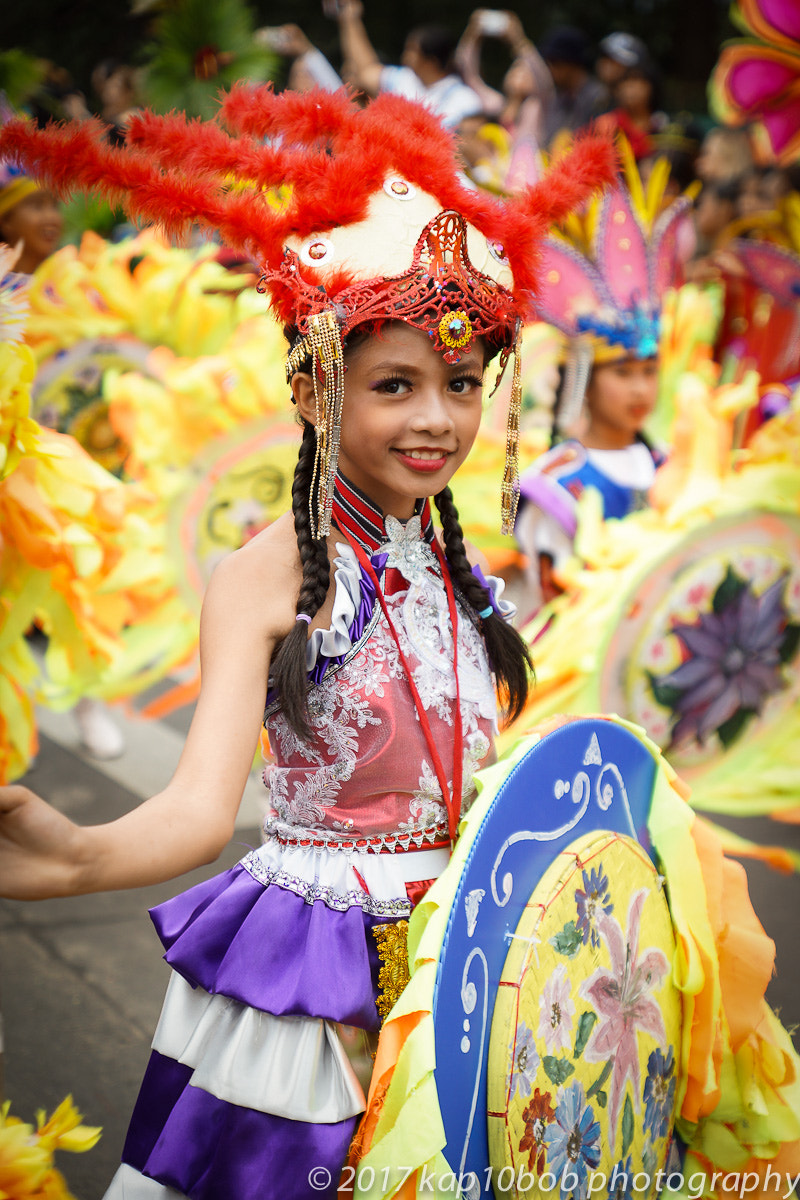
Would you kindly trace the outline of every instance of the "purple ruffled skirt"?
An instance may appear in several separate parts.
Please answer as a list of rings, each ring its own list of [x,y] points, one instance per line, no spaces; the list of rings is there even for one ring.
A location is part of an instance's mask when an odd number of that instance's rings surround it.
[[[342,854],[286,849],[272,840],[231,869],[155,908],[151,914],[173,972],[123,1152],[123,1164],[106,1194],[106,1200],[304,1200],[311,1194],[332,1200],[365,1097],[334,1028],[336,1023],[377,1031],[380,1021],[376,1006],[379,959],[372,926],[408,917],[411,905],[401,875],[430,879],[444,867],[438,850],[398,856],[359,855],[356,866]],[[421,863],[415,874],[408,870],[412,857]]]

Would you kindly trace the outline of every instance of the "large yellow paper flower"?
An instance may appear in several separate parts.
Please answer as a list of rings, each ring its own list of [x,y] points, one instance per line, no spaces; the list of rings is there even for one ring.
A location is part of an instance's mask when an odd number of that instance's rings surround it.
[[[33,699],[67,708],[83,694],[113,699],[133,695],[184,661],[196,645],[196,618],[179,596],[167,546],[167,535],[162,503],[143,485],[121,483],[92,460],[72,438],[41,428],[29,417],[30,391],[34,373],[33,355],[25,345],[9,341],[0,343],[0,670],[0,783],[21,776],[36,750]],[[50,637],[43,670],[34,658],[23,635],[36,622]]]
[[[53,1156],[57,1150],[82,1153],[91,1149],[97,1142],[101,1134],[100,1128],[83,1125],[81,1115],[69,1095],[48,1118],[42,1110],[37,1115],[37,1124],[35,1128],[10,1114],[10,1102],[0,1107],[0,1200],[74,1200],[64,1178],[54,1165]]]

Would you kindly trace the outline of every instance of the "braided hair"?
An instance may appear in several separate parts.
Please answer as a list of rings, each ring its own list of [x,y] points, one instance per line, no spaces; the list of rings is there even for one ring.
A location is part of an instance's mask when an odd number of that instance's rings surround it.
[[[533,668],[528,645],[515,628],[506,621],[492,606],[491,614],[480,619],[480,626],[507,720],[512,721],[521,714],[528,696],[530,674]],[[490,606],[491,596],[472,571],[466,553],[462,528],[450,488],[446,487],[433,498],[441,519],[446,558],[453,583],[470,606],[476,627],[479,619],[478,614]]]
[[[303,435],[292,487],[292,507],[297,543],[303,570],[303,575],[295,611],[313,618],[325,602],[330,584],[330,564],[326,539],[313,539],[311,532],[310,505],[311,486],[316,448],[315,426],[303,419]],[[289,723],[298,735],[307,740],[312,735],[308,720],[306,651],[308,624],[297,620],[294,628],[282,641],[275,656],[272,671],[273,684],[280,697],[283,711]]]

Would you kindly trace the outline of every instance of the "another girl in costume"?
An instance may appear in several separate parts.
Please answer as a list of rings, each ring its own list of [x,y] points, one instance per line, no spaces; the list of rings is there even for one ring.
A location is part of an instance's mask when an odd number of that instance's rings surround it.
[[[639,184],[639,201],[621,184],[607,194],[584,222],[573,221],[564,235],[556,233],[546,239],[543,251],[543,278],[547,282],[538,306],[540,316],[566,334],[565,366],[554,417],[554,438],[567,436],[521,475],[521,502],[515,533],[529,564],[527,573],[531,608],[535,609],[561,591],[557,581],[558,568],[570,556],[577,525],[577,503],[589,486],[601,494],[604,517],[618,518],[643,505],[663,456],[646,438],[642,429],[655,408],[658,391],[659,321],[663,294],[679,273],[682,252],[681,227],[687,217],[688,201],[678,201],[657,216],[665,176],[660,171],[653,176],[646,203]]]
[[[46,188],[40,187],[36,181],[7,163],[1,163],[0,168],[0,240],[12,248],[21,248],[14,270],[19,274],[30,275],[59,247],[63,232],[63,217],[56,197]]]
[[[6,894],[32,898],[143,885],[213,860],[226,844],[264,722],[275,758],[265,774],[272,802],[263,845],[229,872],[158,908],[153,915],[174,972],[120,1171],[108,1196],[205,1200],[332,1196],[364,1100],[333,1029],[337,1021],[375,1030],[393,1002],[392,971],[411,909],[446,864],[476,767],[491,760],[496,711],[492,672],[511,716],[525,704],[530,660],[495,586],[471,568],[448,483],[470,449],[481,418],[484,368],[497,353],[504,368],[529,310],[535,238],[613,172],[608,147],[588,141],[555,168],[544,184],[505,204],[461,188],[450,138],[424,108],[389,95],[360,111],[345,95],[238,89],[222,105],[220,124],[189,125],[178,118],[133,118],[131,136],[138,149],[111,149],[90,125],[41,132],[10,125],[0,142],[59,181],[91,183],[98,179],[137,216],[204,223],[264,263],[264,283],[292,341],[286,370],[304,432],[290,512],[220,563],[208,588],[201,621],[202,691],[180,765],[167,789],[114,824],[79,829],[22,787],[1,791],[0,874]],[[503,527],[514,528],[519,387],[516,361],[503,492]],[[292,197],[281,206],[264,204],[263,189],[289,182]],[[443,532],[434,532],[429,494],[438,506]]]

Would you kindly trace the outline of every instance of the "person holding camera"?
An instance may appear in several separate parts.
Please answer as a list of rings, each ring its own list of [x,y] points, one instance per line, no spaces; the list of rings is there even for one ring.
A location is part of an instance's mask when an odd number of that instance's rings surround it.
[[[525,33],[520,18],[513,12],[477,8],[472,14],[456,50],[455,60],[464,80],[480,97],[484,111],[496,117],[501,125],[513,134],[519,125],[526,123],[536,127],[553,96],[553,82],[546,65]],[[512,60],[503,80],[502,91],[498,91],[488,85],[481,76],[480,59],[482,44],[486,38],[494,38],[508,46]],[[535,116],[531,122],[531,111],[535,108]]]
[[[421,25],[410,31],[406,39],[400,65],[383,65],[371,42],[362,19],[363,7],[361,0],[339,0],[335,14],[339,25],[342,53],[348,76],[359,89],[373,97],[381,92],[392,92],[423,103],[436,114],[447,128],[454,129],[466,117],[482,111],[483,106],[477,93],[464,82],[454,64],[455,39],[447,29],[437,25]]]
[[[539,150],[543,144],[547,115],[554,98],[553,80],[546,65],[526,35],[519,17],[514,12],[476,8],[457,47],[455,60],[465,82],[480,96],[485,113],[495,119],[509,137],[508,161],[504,171],[503,190],[513,192],[535,181],[539,173]],[[495,90],[482,79],[480,68],[482,42],[487,38],[494,38],[508,45],[512,60],[503,80],[502,91]]]

